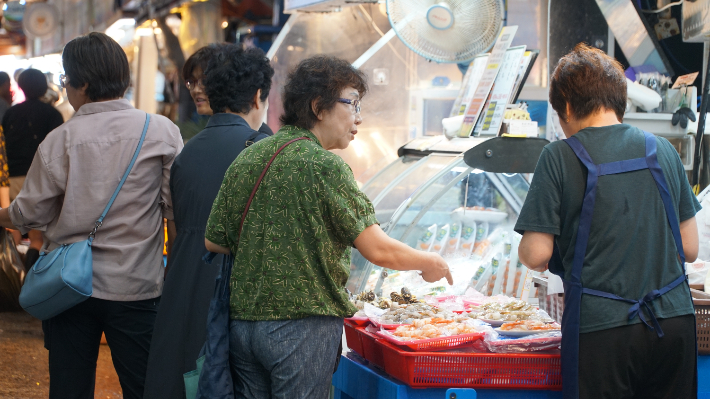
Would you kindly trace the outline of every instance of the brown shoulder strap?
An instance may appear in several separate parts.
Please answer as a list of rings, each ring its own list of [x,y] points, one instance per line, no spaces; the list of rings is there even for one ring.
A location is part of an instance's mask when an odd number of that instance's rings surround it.
[[[239,236],[241,239],[241,234],[244,222],[248,212],[253,199],[264,177],[272,163],[280,152],[288,146],[293,143],[300,140],[312,140],[309,138],[305,137],[301,137],[289,141],[279,148],[274,154],[268,162],[258,179],[252,191],[247,203],[240,223],[239,232]]]

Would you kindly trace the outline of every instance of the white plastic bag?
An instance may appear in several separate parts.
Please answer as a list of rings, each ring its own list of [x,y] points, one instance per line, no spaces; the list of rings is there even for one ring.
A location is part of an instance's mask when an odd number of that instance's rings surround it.
[[[695,216],[698,229],[699,246],[698,259],[710,259],[710,195],[707,195],[710,190],[710,185],[698,196],[698,200],[701,204],[702,208]]]
[[[702,285],[706,283],[706,278],[708,275],[708,270],[710,270],[710,263],[698,258],[694,263],[685,263],[686,269],[686,273],[688,277],[688,284],[698,284]]]

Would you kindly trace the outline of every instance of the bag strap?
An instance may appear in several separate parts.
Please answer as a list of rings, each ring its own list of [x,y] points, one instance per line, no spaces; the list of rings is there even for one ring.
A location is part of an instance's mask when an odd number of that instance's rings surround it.
[[[280,152],[285,149],[289,145],[300,140],[312,140],[306,137],[301,137],[292,140],[288,142],[279,148],[274,154],[268,162],[258,179],[252,191],[247,203],[241,219],[239,230],[239,237],[240,239],[244,222],[251,204],[254,197],[264,177],[272,163]]]
[[[120,182],[98,220],[97,220],[93,229],[89,235],[89,240],[92,242],[97,231],[102,225],[104,219],[110,209],[133,167],[144,142],[150,120],[150,114],[146,113],[146,118],[141,137],[133,156]]]

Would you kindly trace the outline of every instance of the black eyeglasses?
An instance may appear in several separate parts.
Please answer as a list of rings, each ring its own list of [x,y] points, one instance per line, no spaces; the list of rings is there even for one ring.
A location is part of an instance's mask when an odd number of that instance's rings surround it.
[[[359,114],[361,110],[361,101],[356,99],[356,100],[347,99],[343,98],[340,98],[336,101],[343,103],[353,105],[354,109],[354,114]]]
[[[192,90],[198,86],[204,89],[204,85],[202,80],[201,78],[196,80],[190,79],[186,80],[186,86],[188,90]]]

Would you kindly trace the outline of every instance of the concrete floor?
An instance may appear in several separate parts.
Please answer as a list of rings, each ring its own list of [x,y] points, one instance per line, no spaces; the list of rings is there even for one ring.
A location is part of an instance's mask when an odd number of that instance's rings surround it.
[[[48,351],[44,349],[41,322],[24,312],[0,313],[0,399],[44,399],[49,397]],[[108,399],[122,398],[121,388],[112,363],[110,351],[107,345],[101,345],[97,366],[95,398]]]

